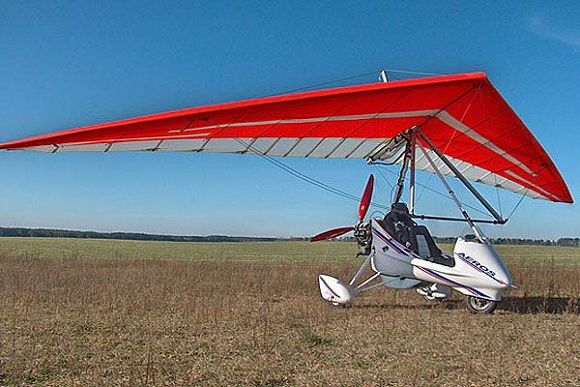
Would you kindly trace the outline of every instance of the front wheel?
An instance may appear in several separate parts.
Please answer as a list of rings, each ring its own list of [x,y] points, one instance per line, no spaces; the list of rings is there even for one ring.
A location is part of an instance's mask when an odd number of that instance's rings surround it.
[[[482,314],[490,314],[494,312],[497,307],[498,302],[471,296],[467,296],[467,308],[471,313]]]

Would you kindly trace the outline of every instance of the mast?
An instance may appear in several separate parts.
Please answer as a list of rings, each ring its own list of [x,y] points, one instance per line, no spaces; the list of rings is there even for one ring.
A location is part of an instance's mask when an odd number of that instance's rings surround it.
[[[414,127],[410,132],[410,141],[409,139],[410,147],[410,174],[409,197],[409,211],[412,217],[414,213],[415,205],[415,172],[416,150],[416,135]]]
[[[382,69],[379,74],[379,80],[381,83],[385,83],[389,82],[387,70],[383,69]]]
[[[400,201],[403,191],[405,180],[406,174],[409,164],[410,143],[407,141],[405,152],[403,158],[402,164],[395,189],[395,193],[393,198],[392,203],[397,203]]]

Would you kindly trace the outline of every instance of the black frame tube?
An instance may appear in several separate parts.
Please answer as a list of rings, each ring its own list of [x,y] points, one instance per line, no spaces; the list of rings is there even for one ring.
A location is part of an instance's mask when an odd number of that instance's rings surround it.
[[[438,216],[427,215],[411,214],[411,218],[426,220],[437,220],[450,221],[465,222],[469,222],[466,218],[458,218]],[[508,221],[502,219],[501,221],[497,220],[474,219],[471,219],[471,222],[475,223],[498,224],[504,224]]]

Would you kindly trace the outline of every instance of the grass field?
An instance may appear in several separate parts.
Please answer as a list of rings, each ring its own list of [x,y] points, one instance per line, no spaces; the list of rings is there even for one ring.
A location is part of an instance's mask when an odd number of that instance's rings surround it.
[[[519,288],[509,291],[494,316],[475,316],[468,314],[458,296],[443,304],[429,304],[413,292],[382,290],[359,299],[353,308],[339,309],[328,306],[319,298],[316,276],[322,272],[349,279],[359,262],[352,258],[354,246],[343,243],[313,244],[298,242],[231,244],[196,244],[86,240],[1,238],[0,243],[0,385],[95,386],[140,385],[222,386],[227,385],[272,386],[580,386],[580,249],[521,246],[499,246]]]
[[[351,261],[357,250],[354,243],[341,242],[323,243],[295,242],[218,243],[185,243],[83,239],[31,238],[0,238],[0,254],[9,256],[28,255],[46,258],[132,259],[136,258],[149,259],[179,259],[196,261],[203,260],[230,260],[283,263],[341,262]],[[507,263],[519,267],[535,267],[548,265],[565,266],[580,266],[580,249],[549,246],[500,246],[496,247]],[[441,245],[442,250],[451,251],[452,245]]]

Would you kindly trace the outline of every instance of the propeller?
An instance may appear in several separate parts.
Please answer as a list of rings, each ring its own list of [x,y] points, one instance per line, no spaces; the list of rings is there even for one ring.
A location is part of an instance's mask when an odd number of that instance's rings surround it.
[[[315,236],[311,238],[311,242],[315,242],[334,238],[354,230],[354,226],[351,226],[347,227],[342,227],[334,229],[329,230],[318,234]]]
[[[371,173],[368,180],[359,205],[359,223],[362,222],[367,212],[371,202],[374,185],[374,177]]]
[[[357,225],[353,226],[343,227],[332,229],[318,234],[311,238],[311,242],[315,242],[329,239],[334,238],[355,230],[357,226],[361,224],[367,213],[371,202],[374,184],[374,177],[371,173],[368,180],[359,204],[358,210],[358,214],[359,218]]]

